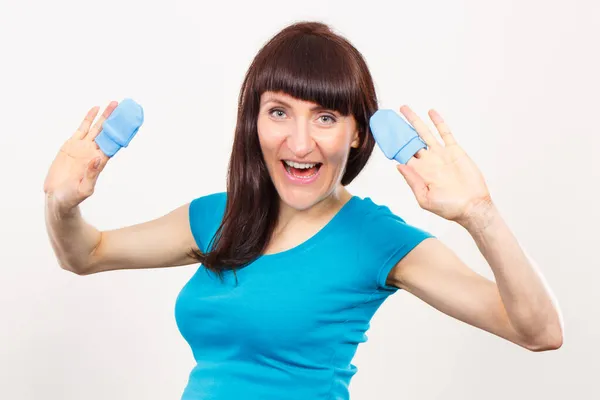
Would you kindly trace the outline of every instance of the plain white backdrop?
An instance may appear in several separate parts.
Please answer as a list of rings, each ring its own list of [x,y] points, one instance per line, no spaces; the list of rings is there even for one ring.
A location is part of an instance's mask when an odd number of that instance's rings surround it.
[[[363,53],[375,80],[381,107],[397,109],[406,103],[428,122],[427,111],[434,107],[446,119],[459,142],[482,170],[496,203],[525,249],[536,261],[559,302],[566,327],[564,346],[555,352],[533,353],[440,313],[409,294],[400,291],[387,300],[372,321],[368,342],[360,345],[354,363],[360,368],[350,387],[352,399],[600,399],[599,376],[600,305],[598,245],[600,220],[599,60],[600,6],[597,1],[425,1],[363,2],[304,0],[299,2],[90,1],[2,1],[0,9],[0,213],[0,398],[15,400],[179,399],[194,363],[189,346],[179,334],[173,317],[176,296],[198,266],[113,272],[81,277],[60,269],[45,232],[43,180],[60,145],[72,134],[90,107],[131,96],[145,108],[145,123],[129,146],[114,157],[99,178],[95,194],[82,204],[83,217],[99,229],[113,229],[155,218],[196,197],[225,189],[226,170],[235,123],[238,90],[253,56],[270,37],[290,23],[302,20],[321,20],[346,37]],[[367,167],[349,187],[350,192],[386,205],[409,222],[434,233],[475,270],[492,279],[492,273],[466,230],[419,208],[407,184],[377,147]]]

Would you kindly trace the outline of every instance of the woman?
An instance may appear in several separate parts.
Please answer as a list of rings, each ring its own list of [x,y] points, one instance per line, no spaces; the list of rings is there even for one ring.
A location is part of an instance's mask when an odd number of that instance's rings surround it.
[[[357,368],[351,363],[359,342],[364,342],[371,317],[386,298],[400,288],[410,292],[446,314],[533,351],[556,349],[563,343],[560,316],[540,278],[501,217],[476,166],[455,141],[447,125],[435,111],[429,113],[444,143],[440,143],[423,123],[406,105],[399,109],[428,145],[398,170],[410,186],[421,207],[467,228],[492,269],[497,284],[475,273],[433,235],[408,224],[388,208],[349,193],[345,187],[362,171],[375,145],[368,123],[378,106],[372,78],[360,53],[346,40],[321,23],[297,23],[282,30],[260,50],[249,69],[240,92],[238,117],[228,176],[227,192],[202,196],[153,221],[101,233],[82,219],[78,205],[92,194],[99,174],[108,161],[93,142],[103,122],[118,104],[112,102],[92,127],[98,108],[92,108],[75,134],[65,143],[51,167],[45,183],[48,232],[61,267],[80,275],[119,269],[151,268],[203,263],[178,295],[175,312],[179,329],[191,347],[197,364],[190,375],[183,399],[348,399],[348,385]]]

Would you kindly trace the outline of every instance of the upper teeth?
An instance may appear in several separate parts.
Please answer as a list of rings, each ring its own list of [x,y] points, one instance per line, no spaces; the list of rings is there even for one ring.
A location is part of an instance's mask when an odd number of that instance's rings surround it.
[[[291,161],[285,160],[283,161],[289,166],[300,169],[305,169],[314,167],[318,163],[299,163]]]

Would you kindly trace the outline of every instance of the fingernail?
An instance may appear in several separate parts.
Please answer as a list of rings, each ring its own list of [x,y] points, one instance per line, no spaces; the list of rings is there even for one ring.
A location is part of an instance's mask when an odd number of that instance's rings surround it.
[[[98,169],[100,164],[100,160],[101,162],[100,158],[96,158],[95,163],[94,161],[93,167],[94,169]]]

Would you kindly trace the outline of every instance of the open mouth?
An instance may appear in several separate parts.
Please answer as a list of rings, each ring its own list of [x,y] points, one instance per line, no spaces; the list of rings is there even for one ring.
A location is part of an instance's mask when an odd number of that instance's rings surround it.
[[[322,165],[323,164],[319,162],[315,163],[298,163],[290,161],[285,160],[281,160],[282,163],[287,172],[292,176],[296,178],[303,179],[308,179],[313,177],[317,174],[319,170]]]

